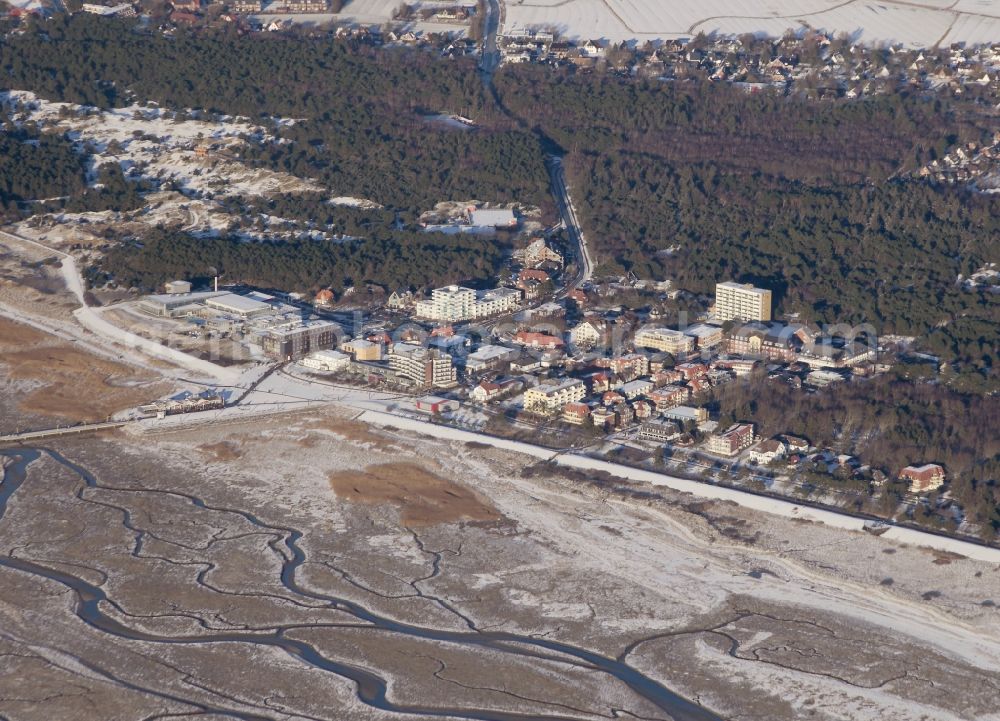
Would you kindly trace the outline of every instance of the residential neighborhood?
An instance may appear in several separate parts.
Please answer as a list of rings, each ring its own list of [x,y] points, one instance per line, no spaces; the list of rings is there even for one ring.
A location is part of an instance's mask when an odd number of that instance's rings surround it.
[[[833,335],[794,319],[774,319],[770,289],[723,280],[697,317],[672,322],[660,315],[605,305],[597,284],[539,298],[523,285],[526,278],[558,279],[563,257],[539,239],[515,255],[512,275],[499,287],[479,289],[453,285],[432,290],[428,296],[398,289],[365,315],[344,316],[321,292],[314,301],[253,291],[195,290],[185,280],[166,283],[164,294],[147,296],[134,304],[140,313],[189,325],[202,334],[221,334],[244,345],[250,353],[278,363],[296,363],[304,374],[345,384],[397,390],[422,399],[427,391],[448,402],[434,405],[434,417],[482,432],[508,434],[538,428],[562,445],[633,448],[678,472],[730,476],[734,482],[750,481],[784,495],[807,486],[829,496],[845,478],[863,482],[875,490],[890,476],[907,487],[913,498],[940,491],[947,481],[944,467],[921,458],[903,469],[875,469],[828,449],[814,447],[789,427],[777,436],[764,436],[751,420],[719,417],[714,400],[720,391],[753,378],[790,386],[805,395],[832,384],[860,383],[887,369],[896,350],[861,328],[856,335]],[[553,275],[535,269],[548,264]],[[485,222],[506,222],[498,216]]]

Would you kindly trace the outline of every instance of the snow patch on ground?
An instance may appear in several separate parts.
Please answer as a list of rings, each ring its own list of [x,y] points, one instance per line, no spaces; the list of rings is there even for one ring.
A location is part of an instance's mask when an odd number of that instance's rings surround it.
[[[0,94],[0,103],[6,105],[23,121],[33,121],[46,130],[66,133],[91,154],[92,170],[107,162],[119,163],[126,175],[172,184],[187,195],[225,196],[304,192],[321,190],[316,183],[287,174],[260,168],[251,168],[235,156],[241,148],[251,143],[271,142],[274,138],[268,130],[243,118],[225,117],[217,119],[175,119],[165,109],[136,105],[106,110],[74,104],[48,101],[28,91],[9,91]]]
[[[375,202],[367,199],[346,196],[333,197],[329,200],[330,204],[334,205],[354,207],[371,210],[380,209],[385,207]]]

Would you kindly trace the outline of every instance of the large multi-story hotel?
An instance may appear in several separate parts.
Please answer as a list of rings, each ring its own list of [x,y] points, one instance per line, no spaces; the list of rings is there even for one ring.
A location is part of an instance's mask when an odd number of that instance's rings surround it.
[[[755,321],[771,321],[771,314],[772,294],[770,290],[753,287],[752,285],[732,282],[724,282],[716,284],[716,299],[715,316],[718,321],[723,322],[732,320]]]
[[[520,291],[508,288],[500,288],[478,292],[472,289],[454,285],[442,288],[434,289],[430,299],[416,302],[416,317],[432,320],[452,322],[470,320],[487,317],[513,311],[517,308],[520,298]]]
[[[433,349],[428,349],[420,346],[403,343],[397,343],[392,346],[388,359],[390,365],[397,374],[410,379],[424,387],[453,387],[457,382],[456,370],[453,365],[451,356]]]

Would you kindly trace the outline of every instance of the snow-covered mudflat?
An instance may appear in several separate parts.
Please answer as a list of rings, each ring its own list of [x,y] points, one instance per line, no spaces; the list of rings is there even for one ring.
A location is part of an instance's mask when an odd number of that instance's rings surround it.
[[[923,0],[916,2],[893,0],[692,0],[508,0],[502,31],[543,26],[554,28],[569,38],[592,38],[616,42],[632,40],[639,41],[690,37],[700,32],[727,34],[756,33],[779,36],[789,29],[797,30],[808,27],[835,33],[846,32],[856,41],[868,43],[897,42],[916,48],[956,42],[982,43],[1000,40],[1000,3],[995,0]]]

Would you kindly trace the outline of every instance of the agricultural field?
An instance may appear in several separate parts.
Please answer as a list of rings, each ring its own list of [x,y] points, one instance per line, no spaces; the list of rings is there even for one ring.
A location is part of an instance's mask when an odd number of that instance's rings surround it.
[[[512,0],[506,3],[503,31],[543,26],[555,28],[566,37],[602,39],[613,42],[654,40],[689,37],[700,32],[726,34],[757,33],[780,37],[786,30],[808,27],[835,33],[846,32],[853,40],[869,43],[890,42],[915,47],[926,47],[960,42],[983,43],[1000,40],[1000,4],[987,0],[924,0],[920,2],[848,0],[714,0],[671,2],[656,0]]]

